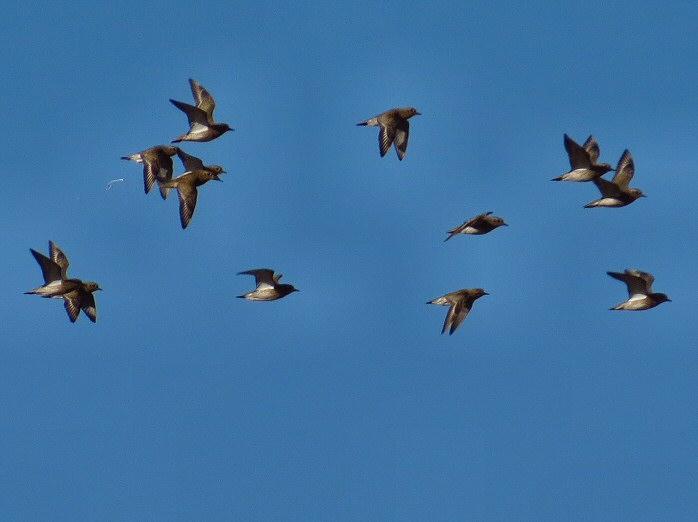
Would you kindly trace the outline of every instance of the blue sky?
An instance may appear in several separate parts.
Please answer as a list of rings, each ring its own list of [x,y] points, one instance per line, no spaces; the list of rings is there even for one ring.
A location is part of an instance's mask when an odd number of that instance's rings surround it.
[[[696,134],[698,130],[696,6],[689,3],[587,3],[561,8],[558,3],[414,5],[394,2],[349,8],[343,3],[271,4],[123,2],[118,5],[15,3],[2,7],[0,62],[4,72],[5,158],[0,214],[5,225],[0,402],[2,420],[0,511],[6,520],[695,520],[698,515],[696,300]],[[237,129],[210,143],[182,143],[184,151],[226,168],[225,182],[201,186],[196,212],[187,230],[179,227],[176,199],[143,194],[141,168],[119,157],[172,139],[186,130],[186,118],[167,99],[190,102],[189,77],[200,81],[217,100],[216,117]],[[581,142],[592,133],[600,143],[602,160],[614,165],[626,147],[636,160],[633,184],[649,196],[621,209],[583,209],[598,194],[593,184],[549,182],[568,168],[563,133]],[[22,294],[42,281],[29,247],[45,252],[53,239],[71,260],[70,276],[100,282],[97,323],[69,322],[61,303]],[[378,155],[377,130],[354,125],[386,108],[416,106],[406,159]],[[608,311],[628,294],[606,271],[648,270],[673,301],[642,313]],[[479,285],[488,291],[453,337],[439,335],[446,309],[424,303],[448,291]],[[254,287],[252,277],[234,274],[256,267],[272,267],[302,291],[277,302],[254,304],[234,297]],[[445,230],[490,209],[511,225],[481,237],[459,236],[444,244]],[[106,192],[109,179],[125,179]]]

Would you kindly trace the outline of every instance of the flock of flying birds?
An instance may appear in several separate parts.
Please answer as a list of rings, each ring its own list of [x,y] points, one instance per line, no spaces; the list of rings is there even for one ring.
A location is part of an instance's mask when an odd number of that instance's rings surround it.
[[[202,160],[173,145],[158,145],[121,158],[143,164],[144,188],[146,195],[157,182],[161,198],[166,199],[171,188],[178,192],[180,222],[183,229],[187,227],[193,216],[198,197],[198,187],[212,180],[221,181],[219,175],[226,172],[220,165],[204,165]],[[634,172],[633,158],[627,149],[623,152],[611,181],[601,177],[614,169],[607,163],[598,163],[599,147],[592,135],[581,146],[565,134],[563,141],[569,157],[571,169],[552,181],[594,182],[602,196],[584,207],[620,207],[628,205],[644,195],[639,189],[628,187]],[[67,277],[68,258],[53,241],[49,241],[49,258],[30,248],[42,271],[45,284],[24,293],[50,298],[62,299],[71,322],[75,322],[81,309],[92,322],[96,322],[97,313],[93,292],[101,289],[97,283]],[[171,141],[175,143],[185,141],[210,141],[233,129],[226,123],[216,123],[213,117],[215,102],[208,90],[191,78],[189,82],[196,105],[169,99],[173,104],[187,115],[190,130]],[[383,158],[393,145],[400,161],[405,156],[409,137],[409,118],[421,114],[412,107],[391,109],[357,124],[361,126],[379,126],[379,152]],[[651,274],[634,269],[626,269],[623,273],[607,272],[609,276],[624,282],[628,288],[629,299],[611,308],[613,310],[645,310],[670,300],[666,294],[651,291],[654,278]],[[475,300],[487,294],[483,288],[466,288],[451,292],[431,300],[427,303],[449,306],[442,330],[452,335],[469,313]],[[238,272],[255,277],[256,289],[236,297],[259,301],[272,301],[298,291],[293,285],[280,283],[281,275],[267,268]],[[483,235],[508,224],[500,217],[486,211],[447,231],[446,241],[459,234]],[[186,172],[173,179],[173,155],[178,155]],[[110,181],[108,188],[123,178]]]

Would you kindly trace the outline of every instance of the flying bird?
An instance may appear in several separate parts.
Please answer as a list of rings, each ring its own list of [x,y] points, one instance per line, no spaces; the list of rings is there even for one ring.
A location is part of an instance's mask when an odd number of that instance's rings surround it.
[[[177,154],[187,171],[176,178],[161,183],[161,190],[166,189],[173,188],[177,189],[179,197],[179,212],[182,229],[187,227],[193,215],[197,203],[198,195],[197,187],[202,185],[211,180],[222,181],[218,175],[225,172],[221,166],[215,165],[205,166],[201,160],[178,149]]]
[[[427,304],[433,304],[449,306],[442,330],[442,334],[450,328],[449,335],[452,335],[468,314],[475,300],[485,295],[490,295],[481,288],[468,288],[451,292],[427,302]]]
[[[190,127],[188,132],[172,140],[173,143],[184,141],[199,141],[203,142],[213,140],[226,132],[234,130],[226,123],[214,123],[213,114],[215,107],[215,102],[213,98],[210,94],[203,86],[193,79],[189,79],[191,89],[196,105],[195,106],[175,100],[170,99],[171,103],[184,112],[187,116]]]
[[[491,216],[492,212],[490,211],[485,213],[480,214],[469,219],[460,225],[449,230],[445,233],[450,234],[444,241],[447,241],[457,234],[465,234],[480,235],[488,233],[501,226],[508,226],[500,216]]]
[[[611,181],[605,179],[600,177],[592,180],[601,193],[602,197],[586,204],[584,208],[600,207],[620,207],[625,206],[633,202],[640,197],[646,197],[639,188],[629,188],[629,183],[633,177],[634,173],[634,163],[630,152],[626,149],[623,153],[617,165],[615,174]]]
[[[608,275],[625,283],[628,289],[629,299],[614,306],[610,310],[645,310],[656,306],[664,302],[671,301],[666,294],[652,292],[652,285],[654,281],[654,277],[649,273],[634,269],[626,269],[623,273],[613,272],[607,272]]]
[[[65,308],[71,322],[75,322],[81,309],[92,322],[96,322],[97,313],[93,292],[101,289],[96,282],[84,282],[79,279],[67,278],[67,271],[69,264],[68,259],[55,243],[49,240],[49,252],[50,258],[32,249],[30,251],[41,267],[44,280],[44,284],[32,290],[25,292],[25,294],[39,295],[45,298],[63,299]]]
[[[379,139],[379,147],[381,157],[385,156],[391,145],[394,145],[399,160],[402,160],[406,152],[409,136],[409,124],[408,119],[413,116],[422,114],[415,109],[411,107],[405,108],[397,108],[391,109],[357,124],[359,126],[380,126]]]
[[[161,198],[166,199],[169,190],[162,188],[162,183],[171,180],[173,175],[173,163],[172,158],[179,150],[177,146],[165,145],[158,145],[127,156],[121,158],[125,160],[130,160],[143,164],[144,188],[146,195],[157,181],[160,190]]]
[[[256,287],[254,290],[236,297],[256,301],[270,301],[279,299],[293,292],[300,291],[292,285],[280,283],[281,274],[275,274],[273,270],[264,268],[262,269],[254,269],[237,273],[240,275],[251,275],[255,277]]]
[[[553,181],[574,181],[583,182],[593,180],[612,170],[612,166],[607,163],[596,163],[600,152],[599,146],[594,137],[590,135],[582,146],[579,145],[566,134],[564,134],[564,145],[569,157],[571,170],[553,179]]]

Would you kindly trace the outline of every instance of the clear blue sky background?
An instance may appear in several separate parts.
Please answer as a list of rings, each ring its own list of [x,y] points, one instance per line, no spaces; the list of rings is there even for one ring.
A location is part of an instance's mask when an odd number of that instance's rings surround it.
[[[3,71],[4,159],[0,211],[3,227],[3,311],[0,371],[0,508],[3,520],[459,521],[463,520],[697,520],[698,456],[696,218],[698,7],[690,2],[626,3],[441,4],[377,3],[348,9],[344,3],[212,3],[128,1],[109,5],[7,2],[1,9],[0,63]],[[187,231],[179,226],[176,200],[143,193],[141,167],[119,157],[170,140],[187,129],[186,118],[167,98],[190,102],[189,77],[199,80],[217,99],[216,117],[237,129],[210,143],[183,143],[184,150],[227,169],[224,182],[201,186],[197,211]],[[627,147],[637,164],[633,184],[650,196],[622,209],[583,209],[598,193],[593,185],[549,182],[568,168],[563,132],[581,142],[592,132],[601,144],[601,160],[614,164]],[[46,253],[50,238],[69,256],[71,276],[99,281],[98,322],[69,322],[61,303],[21,294],[42,281],[29,247]],[[632,267],[650,271],[674,301],[640,314],[607,310],[627,296],[624,286],[604,273]],[[416,106],[406,160],[378,155],[377,130],[354,125],[390,107]],[[439,335],[446,309],[425,302],[454,289],[475,286],[488,290],[453,337]],[[237,271],[271,266],[302,291],[270,304],[235,299],[255,284]],[[511,224],[485,237],[459,236],[444,244],[445,230],[490,209]],[[114,177],[126,180],[105,191]]]

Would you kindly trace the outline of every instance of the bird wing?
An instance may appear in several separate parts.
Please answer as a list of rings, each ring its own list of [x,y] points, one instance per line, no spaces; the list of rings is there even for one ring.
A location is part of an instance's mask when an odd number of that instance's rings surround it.
[[[78,296],[75,292],[71,292],[70,294],[66,294],[63,296],[65,309],[69,317],[71,322],[75,322],[78,318],[81,307],[80,304],[80,300]]]
[[[82,288],[78,290],[78,301],[80,306],[83,311],[94,324],[97,318],[96,305],[94,297],[92,293]]]
[[[179,212],[181,225],[184,230],[187,227],[193,215],[196,206],[198,195],[197,189],[192,183],[188,183],[178,183],[177,187],[179,198]]]
[[[488,212],[480,214],[469,219],[463,224],[464,228],[468,226],[472,226],[479,229],[481,225],[485,222],[487,217],[493,213],[492,211],[488,211]]]
[[[239,271],[238,275],[251,275],[255,277],[255,281],[258,289],[263,288],[273,288],[278,281],[282,277],[281,275],[275,276],[274,271],[275,270],[264,268],[260,269],[254,269],[246,271],[240,272]]]
[[[178,148],[177,154],[181,161],[186,171],[190,172],[191,171],[199,169],[204,169],[205,167],[201,159],[192,155],[188,154],[182,150]]]
[[[159,167],[157,160],[144,160],[143,174],[144,176],[144,190],[147,195],[157,179],[160,168]]]
[[[467,316],[475,299],[469,296],[464,296],[455,301],[450,307],[446,317],[442,331],[443,334],[450,326],[449,335],[452,335]]]
[[[647,296],[647,286],[645,280],[641,277],[635,275],[630,271],[627,270],[623,273],[611,272],[607,272],[608,275],[625,283],[627,288],[630,299],[637,298],[643,298]]]
[[[635,269],[626,269],[626,274],[633,276],[642,280],[642,284],[644,288],[645,295],[648,295],[652,293],[652,285],[655,279],[653,275],[649,273]],[[639,282],[638,285],[639,288]]]
[[[626,149],[623,153],[616,168],[616,172],[612,180],[612,182],[622,189],[628,189],[630,181],[634,174],[634,162],[630,152]]]
[[[157,149],[155,156],[155,160],[147,163],[144,167],[144,177],[145,191],[147,194],[156,181],[160,184],[171,180],[173,176],[173,162],[171,156],[161,149]],[[169,189],[159,186],[162,199],[166,199],[168,194]],[[176,152],[180,152],[180,148],[176,148]]]
[[[395,139],[395,128],[391,126],[387,127],[381,125],[379,135],[379,143],[380,153],[381,157],[385,156],[390,147]]]
[[[193,96],[196,102],[196,106],[206,113],[207,117],[207,121],[210,125],[214,123],[213,116],[213,112],[215,108],[215,101],[208,91],[200,84],[196,81],[190,78],[189,82]]]
[[[564,145],[568,154],[570,165],[572,170],[579,169],[589,168],[591,165],[590,157],[589,153],[566,134],[564,136]]]
[[[618,186],[614,183],[603,178],[599,177],[592,180],[601,193],[603,197],[610,198],[616,198],[620,196],[620,191]]]
[[[400,161],[401,161],[406,153],[409,135],[409,123],[407,119],[402,119],[397,122],[395,132],[394,143],[396,152]]]
[[[53,281],[58,281],[62,280],[61,267],[49,258],[38,252],[30,248],[31,253],[39,264],[42,271],[45,285]]]
[[[176,100],[170,99],[171,103],[172,103],[186,114],[190,125],[190,132],[201,132],[201,128],[207,129],[209,125],[207,112],[197,107]]]
[[[593,165],[597,160],[600,154],[600,149],[598,144],[592,134],[587,139],[581,147],[586,150],[589,156],[590,161]]]
[[[158,149],[156,153],[157,160],[157,164],[158,168],[156,172],[156,178],[160,181],[168,181],[172,179],[173,171],[173,164],[172,157],[169,155],[163,149]],[[178,148],[175,149],[179,152],[181,150]]]
[[[60,271],[61,279],[67,279],[67,271],[69,264],[69,262],[67,258],[60,248],[53,242],[49,240],[49,249],[51,260],[55,263],[60,267]]]
[[[462,233],[465,229],[469,227],[480,228],[485,220],[486,222],[486,217],[492,214],[492,211],[488,211],[488,212],[480,214],[469,219],[464,222],[460,225],[447,231],[447,233],[451,234],[445,241],[457,234]]]

